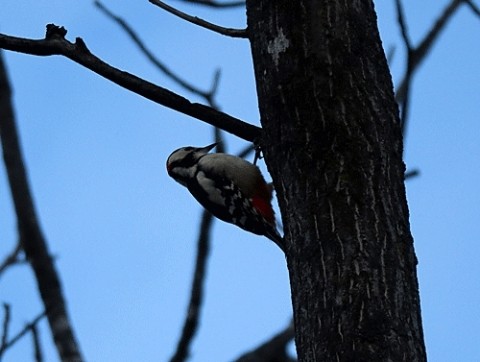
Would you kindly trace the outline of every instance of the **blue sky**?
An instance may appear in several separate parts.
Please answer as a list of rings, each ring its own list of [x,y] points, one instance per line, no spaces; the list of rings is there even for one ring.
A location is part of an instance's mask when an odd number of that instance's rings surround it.
[[[172,150],[185,145],[206,145],[213,139],[210,126],[160,106],[126,91],[62,57],[41,58],[6,52],[25,158],[40,220],[60,272],[71,316],[84,354],[89,361],[164,361],[171,355],[182,325],[189,294],[200,208],[189,194],[165,174],[165,161]],[[464,7],[457,13],[414,80],[405,156],[408,169],[418,168],[422,175],[407,182],[412,230],[415,240],[427,350],[431,361],[479,361],[480,297],[479,191],[480,121],[480,21]],[[193,345],[192,361],[228,361],[286,326],[291,314],[288,276],[284,258],[273,244],[218,221],[214,226],[214,236],[206,286],[206,297],[198,336]],[[257,124],[258,112],[248,41],[226,38],[188,24],[145,2],[107,2],[107,7],[124,17],[165,63],[199,87],[209,88],[215,68],[223,71],[217,100],[224,111],[247,121]],[[0,15],[1,33],[41,39],[48,23],[66,26],[70,41],[80,35],[94,54],[118,67],[196,100],[152,67],[119,28],[87,1],[22,2],[3,0]],[[12,304],[12,334],[42,310],[30,270],[26,267],[14,267],[0,278],[0,301]],[[403,73],[403,51],[391,1],[376,2],[384,49],[397,46],[391,69],[395,82]],[[419,41],[448,1],[428,0],[407,3],[406,12],[414,45]],[[16,227],[4,170],[0,168],[0,258],[12,249],[16,239]],[[213,11],[186,5],[182,9],[225,26],[244,27],[244,9]],[[27,337],[6,355],[5,362],[25,361],[31,357],[31,342]],[[41,332],[47,362],[57,359],[44,321]],[[244,147],[245,142],[227,135],[228,152],[236,152]]]

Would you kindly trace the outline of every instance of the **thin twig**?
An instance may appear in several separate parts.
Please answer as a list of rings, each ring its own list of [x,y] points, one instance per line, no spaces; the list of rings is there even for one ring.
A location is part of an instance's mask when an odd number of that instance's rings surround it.
[[[210,246],[210,235],[213,218],[207,211],[203,211],[201,224],[197,247],[197,253],[189,303],[181,335],[177,344],[176,350],[170,361],[183,361],[188,357],[191,344],[198,328],[198,324],[200,317],[200,311],[203,300],[203,289],[205,278],[205,274]],[[206,92],[199,89],[190,84],[175,74],[154,56],[140,39],[134,30],[127,24],[125,20],[114,14],[98,1],[95,1],[96,6],[121,26],[150,61],[175,82],[189,91],[205,99],[212,108],[218,109],[215,103],[215,96],[218,88],[220,77],[220,70],[217,70],[214,75],[212,85],[210,91]],[[219,142],[218,151],[221,151],[224,145],[221,141],[221,136],[219,128],[215,127],[215,141]]]
[[[294,333],[293,320],[287,327],[275,335],[271,338],[254,349],[244,354],[235,360],[235,362],[261,362],[265,361],[286,362],[290,362],[297,361],[288,355],[286,348],[288,344],[294,337]]]
[[[255,145],[252,143],[247,146],[241,151],[236,155],[241,158],[246,158],[249,154],[255,150]]]
[[[2,263],[0,265],[0,277],[7,268],[13,265],[19,264],[23,262],[25,262],[25,260],[20,259],[19,256],[22,251],[23,250],[20,242],[18,242],[12,252],[6,256]]]
[[[97,0],[93,2],[105,15],[117,23],[122,28],[141,51],[154,65],[175,82],[187,90],[204,98],[207,98],[211,96],[212,90],[206,91],[200,89],[194,86],[176,74],[155,56],[152,51],[150,51],[134,30],[125,20],[108,9],[104,4]]]
[[[405,180],[416,177],[420,175],[420,171],[417,169],[412,169],[414,170],[407,171],[404,176]]]
[[[401,0],[395,0],[396,7],[397,13],[397,19],[400,27],[401,33],[404,43],[409,51],[412,49],[411,42],[408,33],[403,6],[401,2]]]
[[[417,47],[413,49],[411,56],[410,67],[410,73],[413,73],[426,58],[426,57],[439,37],[441,33],[446,27],[447,22],[452,18],[458,8],[466,0],[453,0],[445,9],[430,30]],[[408,86],[407,84],[410,80],[410,75],[405,74],[403,80],[401,81],[396,93],[396,98],[397,102],[401,103],[405,97]]]
[[[181,334],[175,352],[170,361],[173,362],[183,362],[188,358],[190,347],[197,332],[200,316],[201,307],[203,302],[203,290],[206,277],[206,270],[210,247],[211,238],[210,236],[214,218],[207,210],[203,210],[201,219],[201,223],[197,243],[197,252],[192,284],[189,304]],[[217,71],[213,80],[211,96],[206,99],[213,108],[216,108],[214,99],[218,88],[220,73],[221,72]],[[225,145],[220,128],[214,127],[214,139],[218,144],[216,148],[217,152],[225,152]]]
[[[220,2],[212,0],[182,0],[183,2],[188,3],[196,4],[210,7],[215,8],[229,8],[236,7],[245,6],[245,1]]]
[[[191,343],[197,331],[201,305],[203,298],[203,286],[205,278],[206,267],[206,263],[208,259],[210,240],[211,225],[213,221],[213,217],[208,211],[204,210],[202,214],[202,218],[198,240],[196,261],[194,275],[192,283],[190,299],[182,332],[174,354],[169,361],[174,362],[180,362],[184,361],[188,358]]]
[[[35,362],[42,362],[43,360],[43,355],[39,336],[39,332],[36,324],[32,324],[30,330],[31,330],[32,338],[34,349],[34,358]]]
[[[94,3],[102,12],[114,21],[129,35],[132,40],[139,48],[142,53],[159,69],[167,76],[186,90],[203,98],[207,101],[212,108],[219,110],[218,106],[215,105],[214,96],[218,87],[220,75],[221,74],[219,68],[215,71],[211,88],[207,91],[202,90],[183,79],[175,73],[155,56],[147,47],[130,25],[122,18],[116,15],[103,4],[97,0]]]
[[[149,0],[149,2],[184,20],[199,26],[223,35],[238,38],[248,38],[247,29],[242,29],[226,28],[209,22],[197,17],[189,15],[181,11],[170,6],[159,0]]]
[[[436,21],[431,29],[420,43],[415,49],[412,55],[412,68],[417,68],[424,59],[426,55],[431,49],[434,43],[439,37],[441,33],[446,27],[448,21],[452,19],[453,16],[462,4],[466,2],[465,0],[452,0],[452,2],[446,7],[444,11],[441,15]]]
[[[131,74],[113,67],[101,60],[90,52],[81,38],[77,38],[75,43],[68,42],[61,34],[46,37],[45,39],[37,40],[14,37],[0,34],[0,48],[38,56],[62,55],[76,62],[111,81],[131,91],[157,103],[222,129],[248,141],[254,141],[260,134],[260,128],[242,121],[225,113],[216,110],[208,106],[191,102],[185,98],[164,88],[155,85]],[[54,31],[64,29],[53,25]]]
[[[220,82],[221,74],[221,69],[217,68],[219,69],[216,69],[213,76],[212,83],[210,89],[210,91],[206,94],[205,99],[211,107],[217,110],[220,110],[220,108],[216,102],[215,98],[217,93]]]
[[[412,69],[411,65],[412,55],[413,50],[409,36],[403,7],[401,0],[395,0],[397,13],[397,17],[402,37],[406,50],[407,63],[405,77],[405,91],[403,99],[401,101],[401,119],[402,133],[405,139],[406,126],[408,117],[409,105],[410,92],[409,90],[411,82],[412,76]]]
[[[474,13],[476,15],[479,17],[480,17],[480,8],[471,0],[466,0],[466,3]]]
[[[47,315],[46,311],[41,312],[36,318],[33,319],[33,321],[25,325],[23,329],[15,335],[15,336],[5,343],[5,345],[0,346],[0,357],[10,348],[14,345],[24,336],[30,331],[31,331],[32,327],[38,323]],[[65,358],[61,360],[64,361],[79,361],[76,359],[71,359]]]
[[[418,69],[419,65],[424,61],[432,48],[436,40],[438,40],[441,31],[445,29],[447,23],[452,17],[461,4],[467,2],[467,0],[452,0],[417,47],[413,48],[409,39],[407,32],[406,24],[400,0],[396,0],[398,20],[402,35],[407,51],[407,65],[404,76],[396,92],[396,99],[398,103],[402,105],[401,121],[402,123],[402,131],[405,137],[406,125],[408,118],[411,81],[412,81],[414,72]]]
[[[61,361],[82,361],[82,356],[67,311],[66,302],[64,298],[59,277],[49,252],[47,243],[39,224],[28,181],[27,174],[24,163],[13,110],[10,85],[7,74],[6,68],[3,62],[3,55],[0,51],[0,134],[4,158],[8,179],[16,214],[21,243],[27,258],[34,272],[37,284],[45,310],[48,311],[48,319],[50,327]]]
[[[170,360],[172,362],[183,362],[188,358],[189,354],[190,346],[197,331],[198,325],[198,321],[200,317],[200,309],[203,299],[203,286],[205,279],[206,264],[208,259],[208,254],[210,247],[210,234],[214,219],[208,211],[204,210],[202,214],[202,218],[197,245],[197,254],[194,275],[191,290],[191,294],[186,316],[181,336],[177,345],[176,350],[173,356]],[[225,152],[225,143],[218,128],[215,128],[215,141],[219,143],[217,147],[217,152]],[[237,155],[243,158],[254,150],[253,144],[248,146]]]
[[[3,303],[4,315],[2,327],[2,332],[0,344],[0,361],[2,356],[8,342],[8,336],[9,328],[11,317],[11,308],[9,304],[5,303]]]

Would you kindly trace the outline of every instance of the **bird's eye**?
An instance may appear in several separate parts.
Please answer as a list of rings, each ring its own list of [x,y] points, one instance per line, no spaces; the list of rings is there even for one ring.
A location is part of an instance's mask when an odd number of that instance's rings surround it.
[[[167,161],[166,167],[168,172],[170,173],[173,168],[175,167],[176,163],[177,162],[173,162],[169,163]]]

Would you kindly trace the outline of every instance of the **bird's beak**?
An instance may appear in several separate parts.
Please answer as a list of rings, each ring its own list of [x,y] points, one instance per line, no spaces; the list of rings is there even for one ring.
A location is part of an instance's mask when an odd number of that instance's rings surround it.
[[[216,142],[212,144],[202,148],[199,150],[203,153],[207,153],[218,145],[218,142]]]

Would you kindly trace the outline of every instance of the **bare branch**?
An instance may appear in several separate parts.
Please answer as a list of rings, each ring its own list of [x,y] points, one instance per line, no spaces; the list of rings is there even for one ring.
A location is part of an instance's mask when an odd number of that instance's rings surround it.
[[[228,28],[222,27],[204,20],[197,17],[192,16],[178,10],[166,4],[159,0],[149,0],[149,2],[185,20],[194,24],[223,35],[238,38],[248,38],[247,29],[238,29]]]
[[[203,284],[205,279],[206,263],[209,251],[211,226],[213,221],[213,216],[208,212],[205,209],[202,214],[202,218],[199,237],[198,238],[196,264],[192,283],[191,294],[188,309],[181,336],[177,345],[176,350],[170,361],[173,362],[180,362],[184,361],[188,358],[190,346],[197,330],[201,304],[203,299]]]
[[[407,171],[404,176],[405,180],[416,177],[420,175],[420,171],[417,169],[412,169],[414,170]]]
[[[251,145],[246,146],[243,150],[238,153],[237,156],[241,158],[246,158],[249,154],[255,150],[255,145],[253,144],[249,144]]]
[[[288,344],[294,337],[294,333],[293,320],[286,328],[275,335],[270,339],[253,350],[246,353],[235,360],[235,362],[266,362],[270,361],[283,362],[291,362],[296,361],[287,354],[286,348]]]
[[[470,8],[473,12],[473,13],[479,17],[480,17],[480,8],[471,0],[466,0],[466,3]]]
[[[14,345],[24,336],[30,331],[32,330],[32,326],[34,326],[38,324],[47,314],[45,311],[41,313],[33,320],[33,321],[25,325],[25,327],[13,337],[4,344],[0,345],[0,357],[2,357],[6,351]],[[62,361],[77,361],[79,360],[75,359],[62,358]]]
[[[171,78],[175,82],[188,91],[201,97],[213,108],[217,110],[220,109],[215,105],[214,97],[218,87],[220,75],[221,74],[218,68],[214,74],[213,81],[210,90],[204,91],[196,87],[179,76],[172,71],[151,52],[133,29],[126,21],[112,12],[103,4],[97,0],[94,3],[98,8],[119,25],[139,48],[146,57],[167,76]]]
[[[183,2],[202,5],[214,8],[229,8],[236,7],[245,6],[245,1],[220,2],[219,2],[212,0],[183,0]]]
[[[6,347],[8,340],[8,335],[9,327],[11,316],[11,309],[9,304],[5,303],[3,303],[4,313],[2,332],[0,346],[0,361],[4,350],[6,349]]]
[[[38,56],[62,55],[76,62],[109,80],[152,101],[220,128],[239,137],[252,142],[260,136],[261,129],[203,104],[193,103],[177,94],[166,89],[153,84],[129,73],[113,67],[101,60],[90,52],[81,38],[77,38],[75,43],[69,42],[59,34],[50,34],[44,39],[37,40],[14,37],[0,34],[0,48]],[[50,24],[56,30],[63,29]]]
[[[429,52],[441,33],[441,31],[445,29],[448,21],[452,18],[455,13],[459,8],[459,6],[466,2],[464,0],[453,0],[445,9],[441,16],[437,20],[429,32],[421,42],[415,49],[412,55],[412,62],[411,67],[415,69],[419,66],[421,61],[423,61],[427,53]]]
[[[212,108],[219,110],[219,106],[217,105],[215,100],[216,94],[217,93],[220,82],[221,75],[221,71],[218,67],[215,72],[213,76],[213,78],[210,90],[206,96],[205,95],[205,99]]]
[[[13,265],[19,264],[23,262],[25,262],[25,260],[20,259],[19,256],[22,251],[22,247],[20,242],[18,242],[12,252],[6,256],[4,260],[0,265],[0,277],[4,271],[9,267]]]
[[[405,78],[405,91],[403,99],[401,101],[401,118],[402,132],[405,138],[406,125],[408,117],[409,103],[410,94],[409,89],[411,81],[412,71],[411,62],[413,49],[411,43],[408,33],[403,6],[401,0],[395,0],[397,13],[397,17],[398,23],[400,28],[403,41],[406,49],[407,55],[407,64]]]
[[[203,210],[200,229],[197,245],[197,254],[194,275],[192,283],[190,300],[181,336],[177,345],[176,350],[170,361],[173,362],[183,362],[188,358],[190,346],[197,331],[198,325],[198,321],[200,317],[200,309],[203,299],[203,286],[205,279],[206,265],[208,258],[210,246],[210,234],[214,219],[208,211]],[[224,142],[217,127],[215,130],[215,141],[220,143],[217,147],[217,152],[225,152],[224,146]],[[243,158],[255,149],[252,143],[244,149],[238,156]]]
[[[104,14],[114,21],[129,35],[132,40],[146,57],[159,69],[167,76],[187,90],[206,99],[210,98],[213,90],[208,91],[204,91],[192,85],[173,72],[150,51],[145,44],[139,37],[137,33],[133,29],[124,19],[116,15],[103,4],[97,0],[93,2]]]
[[[200,317],[200,309],[203,299],[203,285],[205,280],[206,268],[206,264],[208,260],[211,239],[210,234],[214,219],[208,211],[203,210],[200,229],[197,245],[197,254],[194,275],[191,290],[191,294],[186,316],[181,336],[177,345],[176,350],[170,361],[173,362],[183,362],[188,358],[190,346],[197,331],[198,325],[198,321]],[[225,144],[219,129],[214,128],[215,141],[219,143],[216,149],[221,153],[225,152]],[[246,147],[238,156],[243,158],[254,149],[253,144]]]
[[[188,358],[189,354],[190,346],[197,331],[198,327],[198,322],[200,318],[200,310],[203,300],[203,288],[206,277],[206,267],[208,259],[211,239],[210,235],[213,222],[213,216],[207,210],[203,210],[202,215],[201,222],[197,244],[197,253],[191,291],[190,299],[184,324],[180,338],[177,344],[176,350],[170,361],[173,362],[183,362]],[[224,152],[225,144],[220,129],[216,127],[214,129],[214,137],[217,144],[217,152]],[[213,99],[214,99],[219,80],[219,74],[218,70],[215,75],[212,87],[212,96],[209,101],[213,108],[215,107]]]
[[[465,0],[453,0],[445,9],[433,26],[417,47],[412,50],[410,65],[410,73],[413,73],[424,60],[435,43],[438,39],[441,31],[445,29],[446,25],[458,9],[461,4],[465,2]],[[401,103],[406,95],[409,80],[406,73],[397,90],[396,95],[397,102]]]
[[[466,0],[454,0],[447,6],[442,14],[435,23],[431,29],[417,47],[413,48],[407,34],[407,30],[402,7],[400,0],[395,0],[397,5],[398,22],[401,29],[402,37],[407,50],[407,67],[404,76],[396,93],[396,101],[402,105],[401,110],[402,131],[405,137],[407,119],[408,119],[410,87],[413,75],[415,71],[431,50],[433,45],[438,38],[442,30],[445,29],[447,23],[452,17],[461,4],[466,2]]]
[[[32,324],[30,327],[33,342],[34,350],[34,356],[35,362],[42,362],[43,360],[43,354],[41,349],[41,345],[39,336],[39,332],[36,324]]]
[[[80,350],[74,335],[73,329],[70,323],[60,281],[56,269],[49,252],[47,244],[39,225],[28,182],[15,121],[11,97],[11,90],[3,60],[2,52],[0,54],[0,135],[2,144],[4,161],[6,166],[9,184],[17,218],[21,242],[27,258],[34,272],[41,297],[48,316],[49,325],[60,357],[62,361],[82,361]]]
[[[177,344],[176,350],[170,361],[184,361],[188,357],[190,346],[197,331],[201,305],[203,300],[203,287],[205,279],[205,272],[208,259],[208,253],[210,246],[210,234],[213,217],[207,211],[203,211],[202,220],[197,246],[197,254],[189,304],[181,335]],[[153,55],[139,38],[133,29],[121,18],[115,15],[109,10],[99,1],[95,1],[95,5],[107,15],[121,26],[150,61],[169,77],[189,91],[202,97],[209,103],[212,108],[217,109],[214,99],[217,91],[220,77],[220,69],[215,72],[211,88],[208,92],[203,91],[193,86],[176,75]],[[219,128],[215,126],[215,141],[220,143],[218,147],[219,152],[223,146],[221,139],[221,134]]]
[[[408,51],[411,51],[412,48],[410,39],[408,34],[403,7],[401,0],[395,0],[396,7],[397,13],[397,18],[400,28],[402,37],[405,45]]]

